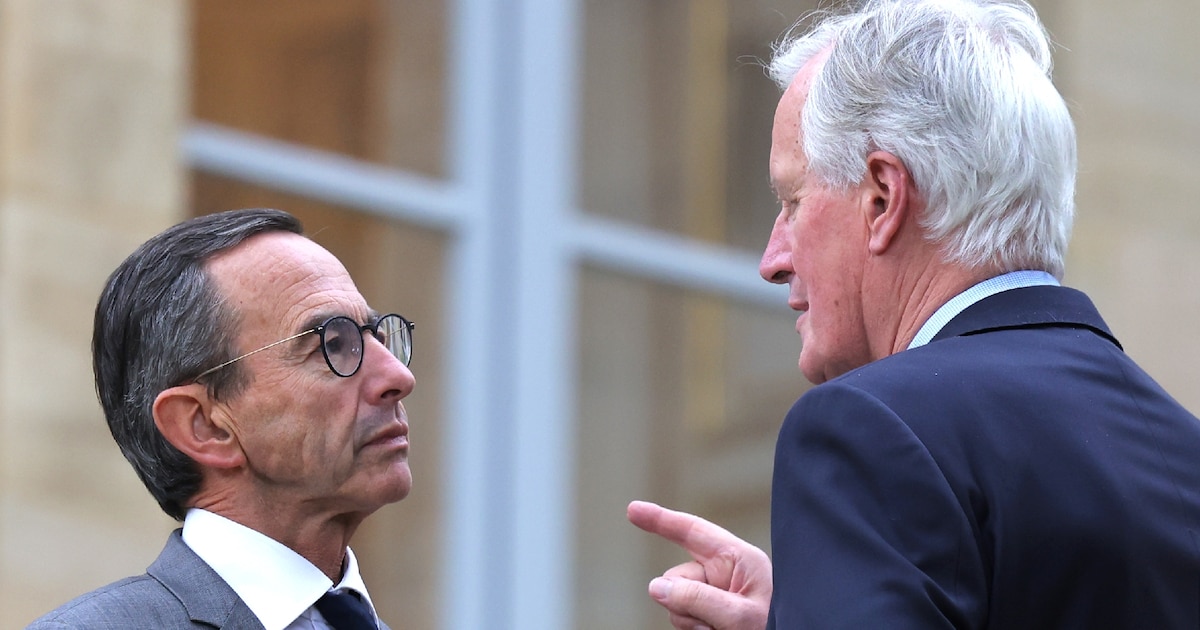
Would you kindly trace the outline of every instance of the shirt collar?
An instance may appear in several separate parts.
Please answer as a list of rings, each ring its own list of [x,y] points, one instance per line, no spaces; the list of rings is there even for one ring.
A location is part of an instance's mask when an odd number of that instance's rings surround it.
[[[376,626],[380,625],[377,613],[366,588],[358,567],[356,557],[351,549],[347,546],[346,553],[346,560],[342,580],[330,590],[351,590],[357,592],[368,605],[376,621]]]
[[[907,349],[912,349],[929,343],[946,324],[969,306],[998,293],[1012,289],[1043,285],[1060,286],[1059,281],[1046,271],[1022,270],[1007,273],[988,279],[969,288],[942,305],[920,328]]]
[[[353,552],[347,547],[345,567],[342,580],[335,587],[329,578],[310,562],[288,547],[261,533],[214,513],[193,507],[186,514],[182,534],[184,542],[230,586],[268,630],[282,630],[312,606],[317,599],[332,587],[336,590],[352,589],[362,595],[374,614],[374,608],[364,584]]]

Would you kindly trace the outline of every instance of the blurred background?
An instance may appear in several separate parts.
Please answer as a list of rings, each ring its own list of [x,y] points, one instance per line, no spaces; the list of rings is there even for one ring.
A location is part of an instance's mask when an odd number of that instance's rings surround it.
[[[766,168],[776,90],[758,65],[782,32],[815,3],[795,0],[0,0],[0,393],[0,627],[15,628],[84,591],[145,569],[175,524],[161,513],[113,444],[93,394],[89,348],[94,303],[109,272],[144,239],[185,217],[238,207],[275,206],[300,215],[311,235],[343,260],[372,305],[416,320],[416,393],[409,398],[415,490],[368,520],[353,542],[381,615],[394,629],[666,629],[665,615],[645,596],[646,582],[683,556],[625,523],[625,504],[636,497],[699,513],[766,547],[773,440],[785,409],[808,385],[795,367],[800,344],[782,292],[757,279],[756,262],[776,213]],[[1150,9],[1128,0],[1045,0],[1035,3],[1058,44],[1056,78],[1078,124],[1081,156],[1077,219],[1066,282],[1090,293],[1127,350],[1190,409],[1200,409],[1200,218],[1190,192],[1200,129],[1196,0],[1163,0]]]

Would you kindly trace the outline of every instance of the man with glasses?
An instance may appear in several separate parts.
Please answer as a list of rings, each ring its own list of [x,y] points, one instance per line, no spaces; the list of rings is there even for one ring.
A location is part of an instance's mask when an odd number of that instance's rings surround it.
[[[348,543],[361,521],[383,505],[404,499],[410,488],[408,422],[402,401],[416,384],[410,369],[412,323],[397,314],[380,314],[369,307],[342,264],[332,254],[302,235],[299,220],[280,210],[229,211],[185,221],[148,240],[110,276],[96,309],[93,345],[97,392],[114,438],[164,512],[183,523],[145,574],[125,579],[79,597],[34,622],[31,627],[344,629],[381,628]]]

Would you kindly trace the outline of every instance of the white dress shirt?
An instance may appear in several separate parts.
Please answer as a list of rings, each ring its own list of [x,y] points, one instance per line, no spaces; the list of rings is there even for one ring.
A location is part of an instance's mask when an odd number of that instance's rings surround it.
[[[970,306],[988,297],[1007,290],[1032,286],[1061,285],[1053,275],[1045,271],[1023,270],[1011,272],[994,277],[974,285],[950,300],[938,309],[934,313],[922,326],[908,347],[910,349],[924,345],[931,341],[949,321]]]
[[[191,508],[186,514],[182,535],[184,542],[222,578],[246,604],[267,630],[330,630],[330,626],[312,604],[328,590],[351,590],[360,594],[378,621],[374,608],[361,577],[354,554],[347,546],[343,579],[335,586],[325,574],[306,559],[284,545],[261,533],[206,510]]]

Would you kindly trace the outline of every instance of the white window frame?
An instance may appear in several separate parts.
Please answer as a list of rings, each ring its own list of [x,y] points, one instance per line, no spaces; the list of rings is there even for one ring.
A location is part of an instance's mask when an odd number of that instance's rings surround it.
[[[553,629],[570,627],[573,618],[576,341],[576,291],[582,264],[720,296],[734,302],[780,307],[787,299],[780,289],[757,279],[757,254],[588,215],[576,208],[579,155],[581,4],[579,0],[456,0],[451,3],[448,144],[448,180],[440,180],[201,122],[191,124],[182,141],[183,158],[194,168],[440,232],[447,238],[446,373],[444,516],[441,622],[445,629]]]

